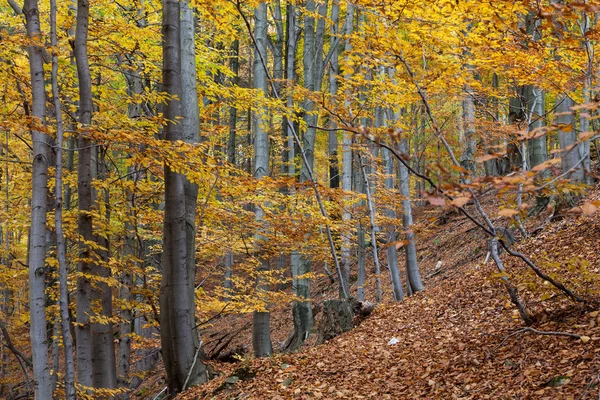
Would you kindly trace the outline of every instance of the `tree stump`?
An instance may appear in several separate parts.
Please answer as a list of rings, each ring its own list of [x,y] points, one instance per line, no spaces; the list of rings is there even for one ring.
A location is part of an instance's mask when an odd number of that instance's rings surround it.
[[[328,300],[323,303],[322,317],[317,328],[318,332],[318,338],[317,343],[320,344],[354,328],[353,320],[354,314],[352,302],[347,300]]]

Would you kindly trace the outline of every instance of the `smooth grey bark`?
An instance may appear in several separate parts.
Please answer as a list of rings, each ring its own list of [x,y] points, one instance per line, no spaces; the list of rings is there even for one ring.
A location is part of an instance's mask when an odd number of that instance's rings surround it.
[[[402,221],[405,234],[406,245],[404,246],[406,262],[407,284],[409,295],[424,290],[424,288],[419,271],[416,252],[415,235],[413,228],[412,207],[410,189],[409,172],[404,164],[399,163],[398,168],[398,172],[400,193],[402,197]],[[398,151],[402,154],[407,154],[408,150],[408,144],[406,138],[402,138],[398,144]]]
[[[65,396],[67,400],[75,399],[76,395],[74,383],[75,379],[75,368],[73,356],[73,343],[70,328],[71,324],[69,312],[68,273],[66,259],[66,243],[63,226],[63,147],[64,131],[61,106],[58,85],[58,57],[55,52],[52,56],[52,92],[57,129],[56,138],[56,159],[55,182],[55,217],[56,249],[59,268],[59,301],[61,332],[63,340],[64,358],[64,374]],[[56,23],[56,0],[50,0],[51,46],[57,46]]]
[[[332,102],[336,102],[338,93],[339,57],[339,52],[337,48],[338,44],[339,28],[339,15],[340,9],[339,4],[339,0],[332,0],[332,5],[331,16],[332,24],[330,30],[330,51],[332,54],[329,66],[329,76],[330,86],[329,90],[332,98]],[[336,127],[336,123],[331,119],[329,122],[330,131],[328,135],[329,175],[330,188],[340,188],[340,175],[338,157],[338,150],[339,146]]]
[[[545,103],[544,98],[544,94],[542,90],[534,87],[533,85],[527,85],[524,89],[525,95],[526,113],[529,133],[544,126]],[[534,167],[547,161],[548,157],[546,135],[543,135],[536,138],[529,139],[527,145],[527,165],[529,169]]]
[[[273,3],[272,11],[276,34],[274,43],[270,40],[267,41],[271,45],[273,57],[273,77],[274,81],[273,83],[274,89],[277,93],[281,93],[284,75],[284,52],[285,34],[283,24],[283,19],[281,7],[281,1],[278,0]],[[285,121],[283,121],[282,130],[285,134],[286,128]]]
[[[253,86],[266,98],[268,92],[267,81],[267,72],[261,63],[266,60],[267,52],[267,4],[263,2],[256,7],[254,15],[255,25],[254,29],[255,49]],[[253,114],[254,142],[254,179],[261,179],[269,174],[269,141],[267,129],[268,125],[267,109],[259,103],[256,110]],[[268,310],[268,304],[266,304],[265,311],[254,311],[253,318],[252,340],[255,357],[264,357],[272,354],[272,346],[270,336],[270,314]],[[268,291],[268,286],[262,276],[269,268],[268,259],[260,254],[262,250],[262,243],[267,239],[260,233],[255,233],[255,246],[260,259],[256,285],[258,294]],[[261,204],[257,204],[255,208],[255,218],[259,226],[264,220],[265,214]]]
[[[362,161],[362,157],[359,156],[358,160],[361,164],[360,166],[365,186],[365,191],[367,198],[367,204],[369,212],[371,239],[371,244],[373,252],[373,257],[375,268],[376,290],[376,302],[380,303],[382,300],[381,274],[381,269],[378,256],[376,233],[375,211],[371,193],[371,187],[365,165]]]
[[[199,143],[202,139],[200,133],[199,103],[197,89],[195,39],[195,20],[193,11],[186,0],[181,2],[181,34],[180,38],[181,48],[181,109],[183,118],[181,123],[182,127],[183,141],[192,145]],[[186,236],[187,264],[189,284],[191,288],[188,293],[190,297],[189,302],[195,308],[195,281],[196,265],[195,258],[196,248],[195,244],[196,232],[196,214],[198,195],[198,185],[190,181],[184,176],[185,209],[186,219]],[[199,338],[197,330],[193,334],[195,348],[199,346]],[[207,373],[200,364],[197,373],[203,375]]]
[[[30,332],[34,378],[34,391],[35,399],[43,400],[52,398],[52,382],[48,360],[48,341],[46,327],[45,268],[46,246],[47,199],[48,193],[48,155],[50,150],[48,144],[48,136],[40,129],[46,125],[46,99],[42,47],[32,45],[28,47],[31,85],[31,114],[33,118],[31,130],[33,150],[30,240],[28,246],[30,326]],[[27,35],[32,42],[42,43],[39,13],[37,0],[25,0],[23,10],[26,20]]]
[[[587,55],[587,61],[584,86],[582,90],[584,104],[589,104],[591,101],[591,94],[593,85],[594,73],[594,64],[595,50],[589,39],[588,35],[590,28],[591,20],[586,11],[584,10],[580,24],[580,28],[583,40],[583,47]],[[584,182],[589,185],[593,184],[595,180],[591,173],[591,151],[590,140],[588,139],[579,144],[579,156],[584,159],[583,163],[584,177]],[[580,115],[580,132],[590,132],[590,118],[582,113]],[[596,19],[596,15],[593,15],[594,19]]]
[[[390,224],[387,228],[386,240],[388,246],[386,250],[391,283],[395,301],[402,301],[404,296],[398,262],[397,248],[395,242],[397,243],[396,226]],[[385,172],[385,188],[391,191],[395,189],[394,185],[395,177],[394,159],[390,155],[388,149],[382,149],[382,155]],[[391,219],[396,219],[396,211],[392,206],[384,208],[384,215]]]
[[[532,85],[526,85],[523,89],[523,103],[525,121],[529,132],[544,126],[545,106],[544,94],[543,90]],[[546,135],[542,135],[536,138],[528,139],[526,146],[527,148],[526,155],[524,151],[523,157],[528,157],[524,163],[527,167],[526,169],[530,169],[547,161],[548,160],[547,143],[547,139]],[[527,32],[535,43],[541,40],[541,21],[536,14],[530,12],[527,16],[525,21]]]
[[[108,323],[98,321],[91,324],[92,340],[93,383],[95,388],[117,388],[116,365],[113,324],[109,319]],[[92,295],[92,303],[101,305],[99,312],[92,309],[93,315],[105,318],[112,318],[112,290],[106,282],[96,282]],[[108,237],[98,234],[96,238],[99,248],[97,252],[102,263],[96,263],[92,268],[92,274],[102,278],[109,278],[112,271],[108,267],[110,250]],[[108,170],[105,160],[106,149],[99,146],[95,148],[98,153],[96,164],[97,168],[97,177],[101,180],[107,180]],[[109,204],[109,190],[103,189],[103,199],[99,200],[93,193],[93,200],[96,204],[100,201]],[[110,225],[110,207],[105,207],[106,211],[103,223]]]
[[[77,286],[76,337],[77,383],[88,388],[93,387],[93,342],[90,322],[92,293],[92,286],[89,277],[92,273],[94,253],[87,244],[95,241],[92,228],[92,217],[90,213],[92,206],[92,142],[83,130],[79,134],[78,141],[79,152],[78,161],[78,207],[79,211],[78,228],[80,238],[79,247],[80,256],[78,264],[78,270],[81,275],[78,279]],[[89,3],[85,0],[78,0],[77,9],[74,51],[77,72],[79,92],[79,122],[84,130],[91,124],[93,105],[92,101],[91,78],[87,50],[87,43],[89,12]]]
[[[492,159],[484,162],[486,176],[493,176],[502,175],[504,171],[502,171],[502,165],[503,159]],[[498,98],[494,96],[491,103],[492,109],[491,114],[491,118],[494,122],[499,123],[500,119],[499,115],[499,111],[498,104],[499,106]],[[498,74],[494,72],[492,75],[492,87],[498,90],[499,84]],[[492,152],[497,152],[498,141],[494,140],[490,143],[486,143],[487,146],[492,146]],[[489,149],[487,149],[486,153],[490,153]],[[489,103],[489,97],[488,99],[488,105]]]
[[[232,165],[236,165],[236,146],[237,124],[237,109],[235,106],[231,106],[229,112],[229,132],[227,148],[227,156],[228,162]],[[235,39],[232,45],[232,55],[230,63],[230,68],[234,75],[232,82],[233,86],[237,86],[239,82],[239,40]]]
[[[577,139],[577,135],[575,127],[575,117],[573,109],[574,102],[568,95],[564,94],[557,97],[557,103],[556,110],[557,116],[554,121],[559,127],[558,134],[561,151],[561,158],[562,172],[567,174],[566,177],[574,182],[582,182],[584,178],[584,171],[581,165],[581,158],[579,154],[579,147],[576,143]]]
[[[366,250],[365,229],[361,221],[359,223],[357,229],[357,298],[363,302],[365,295],[366,265]],[[351,164],[352,172],[352,176],[354,191],[358,193],[365,193],[365,183],[363,179],[361,179],[361,168],[360,159],[357,153],[354,153]],[[361,200],[359,206],[364,208],[364,200]]]
[[[165,185],[165,200],[162,266],[163,270],[160,298],[160,322],[162,353],[167,376],[167,383],[170,393],[177,393],[183,390],[185,384],[194,385],[205,382],[207,378],[204,364],[197,359],[199,344],[195,326],[194,280],[190,265],[188,245],[189,231],[187,225],[187,211],[186,180],[184,176],[171,170],[166,163],[164,167]],[[181,9],[179,0],[164,0],[162,21],[163,41],[163,90],[170,96],[175,96],[168,100],[164,108],[164,114],[168,121],[164,128],[165,139],[171,142],[185,139],[183,125],[175,121],[184,116],[181,102],[182,96]]]
[[[295,79],[295,72],[297,44],[296,7],[290,2],[287,6],[287,32],[286,61],[285,72],[288,88],[288,92],[286,100],[286,106],[288,110],[293,110],[293,95],[292,90]],[[285,130],[287,142],[287,154],[286,158],[287,164],[287,172],[288,176],[292,177],[296,175],[295,160],[295,142],[291,124],[288,124],[287,117],[285,117]]]
[[[465,96],[463,102],[464,144],[463,150],[460,161],[461,166],[467,170],[473,175],[476,169],[475,154],[477,147],[476,139],[475,114],[475,93],[471,86],[467,84],[464,88]]]
[[[344,130],[342,138],[342,191],[349,193],[352,189],[352,177],[353,165],[352,142],[352,134]],[[345,288],[350,288],[351,240],[351,230],[346,230],[341,233],[342,238],[341,251],[341,270]],[[348,2],[347,7],[343,34],[347,37],[352,33],[354,22],[354,6]],[[359,278],[357,292],[357,296],[361,302],[364,300],[364,281],[365,277],[364,270],[364,256],[361,264],[359,261],[359,268],[358,272]],[[351,219],[351,210],[346,206],[342,212],[342,220],[344,226],[348,226]],[[348,110],[351,106],[351,94],[347,91],[344,95],[344,107]],[[348,57],[352,49],[350,41],[348,37],[345,42],[345,57]],[[346,71],[344,75],[348,78],[350,75],[350,71]],[[359,225],[359,237],[361,233],[362,229]],[[362,232],[363,241],[364,243],[364,232]],[[333,52],[335,58],[337,52]]]

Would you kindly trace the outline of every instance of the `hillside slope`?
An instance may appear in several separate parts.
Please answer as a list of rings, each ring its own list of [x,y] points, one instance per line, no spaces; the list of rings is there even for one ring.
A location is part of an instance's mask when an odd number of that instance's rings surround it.
[[[516,333],[523,325],[496,273],[495,265],[491,261],[483,265],[486,250],[484,237],[464,218],[454,214],[442,225],[433,220],[441,215],[439,209],[425,208],[418,212],[423,228],[420,235],[421,267],[427,290],[400,303],[384,303],[355,329],[322,345],[291,354],[280,354],[268,359],[247,361],[236,365],[215,364],[221,376],[201,387],[195,388],[181,395],[181,399],[211,398],[222,399],[306,399],[327,398],[422,399],[598,399],[600,372],[600,317],[597,300],[600,289],[600,216],[567,216],[557,222],[546,223],[538,235],[517,245],[518,249],[532,256],[541,267],[591,301],[585,304],[572,302],[535,278],[522,263],[503,255],[511,276],[536,321],[533,328],[546,332],[564,332],[581,335],[581,339],[528,332]],[[588,195],[594,200],[600,197],[600,190],[596,189]],[[543,217],[531,222],[531,230],[543,222]],[[496,199],[486,195],[485,203],[492,205]]]

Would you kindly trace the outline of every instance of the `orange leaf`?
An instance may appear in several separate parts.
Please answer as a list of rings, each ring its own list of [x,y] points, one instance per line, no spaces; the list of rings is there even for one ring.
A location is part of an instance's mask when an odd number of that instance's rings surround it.
[[[500,209],[498,213],[499,216],[503,216],[512,218],[513,217],[518,214],[519,214],[519,211],[511,209]]]
[[[457,197],[459,198],[455,198],[451,203],[453,205],[457,207],[461,207],[468,203],[470,199],[471,198],[465,197]]]
[[[586,202],[581,206],[582,212],[589,216],[590,216],[596,213],[598,209],[598,207],[591,203],[587,202]]]

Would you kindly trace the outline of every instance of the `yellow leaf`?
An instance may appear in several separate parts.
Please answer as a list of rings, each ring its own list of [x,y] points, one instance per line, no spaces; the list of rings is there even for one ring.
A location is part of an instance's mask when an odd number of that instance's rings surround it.
[[[580,336],[580,340],[584,343],[586,343],[590,341],[590,337],[588,336]]]

